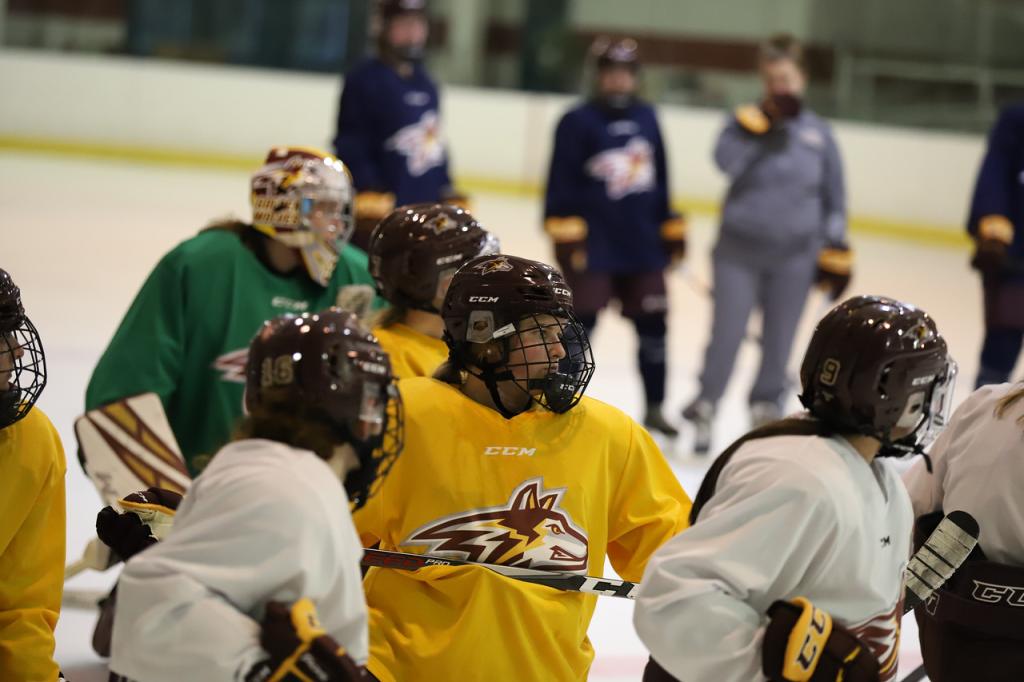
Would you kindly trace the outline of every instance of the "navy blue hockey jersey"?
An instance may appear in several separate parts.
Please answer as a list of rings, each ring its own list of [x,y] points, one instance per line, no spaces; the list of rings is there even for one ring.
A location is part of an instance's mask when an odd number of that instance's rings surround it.
[[[593,102],[585,102],[566,112],[557,126],[546,192],[545,219],[581,217],[587,225],[587,269],[596,272],[628,273],[661,269],[669,262],[660,237],[661,224],[671,218],[665,150],[653,106],[638,101],[620,114],[615,114]]]
[[[1008,252],[1014,260],[1024,264],[1024,103],[1005,108],[989,135],[988,148],[977,179],[967,225],[968,233],[977,234],[979,221],[990,214],[1006,217],[1014,225],[1014,238]],[[1024,274],[1017,274],[1016,278],[1024,279]]]
[[[345,78],[338,114],[337,131],[334,143],[336,153],[350,169],[357,191],[394,192],[396,206],[410,203],[440,201],[443,191],[450,187],[447,150],[441,131],[437,87],[421,64],[414,65],[411,76],[404,78],[391,66],[376,58],[370,58],[355,66]]]

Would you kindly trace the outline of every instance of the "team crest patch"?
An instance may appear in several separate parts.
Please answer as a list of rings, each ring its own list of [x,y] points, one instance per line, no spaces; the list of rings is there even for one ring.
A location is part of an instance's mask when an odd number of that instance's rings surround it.
[[[511,271],[513,267],[506,257],[499,257],[474,266],[474,269],[478,270],[483,275],[485,275],[497,272],[504,272]]]
[[[444,214],[439,214],[430,220],[424,223],[424,228],[430,230],[433,234],[438,235],[444,232],[456,228],[456,222],[448,216]]]
[[[507,503],[500,506],[457,513],[431,522],[414,531],[401,545],[424,545],[427,552],[442,557],[527,568],[585,573],[589,556],[587,535],[559,505],[567,489],[563,488],[544,490],[542,477],[521,483],[512,493]]]
[[[630,194],[652,191],[655,187],[655,173],[652,147],[644,137],[636,136],[629,139],[624,146],[605,150],[590,158],[586,163],[587,172],[594,178],[604,181],[608,197],[613,200],[618,200]]]
[[[423,113],[419,120],[396,131],[385,143],[387,149],[396,151],[405,157],[409,174],[415,177],[421,176],[431,169],[443,164],[445,160],[445,151],[441,135],[440,124],[436,111],[430,110]]]

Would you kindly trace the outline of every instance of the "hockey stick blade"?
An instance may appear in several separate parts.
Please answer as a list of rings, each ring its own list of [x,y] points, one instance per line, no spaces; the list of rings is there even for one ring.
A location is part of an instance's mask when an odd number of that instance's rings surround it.
[[[635,599],[640,584],[627,581],[586,576],[562,571],[550,571],[442,558],[429,555],[398,552],[367,548],[362,559],[362,565],[368,567],[388,568],[413,571],[429,566],[476,566],[490,570],[509,578],[566,591],[573,591],[590,594]]]
[[[964,562],[977,544],[980,531],[977,522],[969,513],[957,510],[946,515],[918,551],[911,559],[904,574],[906,586],[904,606],[904,614],[923,603],[938,589],[943,585]]]

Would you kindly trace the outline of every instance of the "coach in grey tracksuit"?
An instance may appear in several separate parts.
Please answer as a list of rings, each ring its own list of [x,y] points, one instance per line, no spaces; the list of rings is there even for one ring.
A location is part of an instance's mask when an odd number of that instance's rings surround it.
[[[801,105],[803,72],[796,43],[786,36],[771,40],[762,51],[761,72],[766,92],[763,104],[739,107],[721,132],[714,151],[715,163],[731,180],[723,208],[719,238],[713,252],[713,323],[700,380],[700,394],[683,414],[697,425],[697,451],[706,450],[714,407],[724,393],[752,310],[759,306],[763,314],[762,362],[750,395],[752,421],[756,426],[778,417],[786,396],[786,369],[796,328],[811,286],[816,280],[829,285],[836,298],[849,279],[849,252],[846,246],[846,204],[840,156],[828,123]]]

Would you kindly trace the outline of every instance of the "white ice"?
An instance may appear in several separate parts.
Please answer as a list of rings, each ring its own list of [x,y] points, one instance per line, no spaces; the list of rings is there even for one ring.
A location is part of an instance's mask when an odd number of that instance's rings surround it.
[[[40,403],[60,431],[68,456],[68,562],[78,558],[92,536],[100,500],[76,461],[73,422],[82,409],[86,382],[94,365],[144,278],[162,254],[213,218],[231,214],[248,216],[246,173],[4,153],[0,155],[0,209],[3,215],[1,266],[10,271],[21,288],[26,309],[41,332],[47,354],[49,382]],[[883,293],[921,306],[935,317],[962,369],[958,397],[965,396],[975,374],[982,327],[980,286],[969,270],[965,251],[854,234],[857,262],[852,293]],[[667,411],[672,420],[694,392],[708,330],[710,307],[707,297],[681,274],[671,276],[670,378]],[[611,311],[602,316],[594,338],[598,369],[588,393],[620,407],[639,419],[643,395],[635,371],[635,343],[631,327]],[[638,679],[647,657],[631,626],[631,602],[602,597],[590,632],[597,654],[590,678],[604,682]],[[539,226],[541,208],[536,198],[482,194],[475,197],[477,216],[501,237],[505,252],[546,260],[551,257]],[[95,613],[66,607],[58,624],[57,658],[75,682],[106,680],[105,666],[92,652],[89,644]],[[746,428],[746,395],[758,360],[755,342],[743,346],[715,435],[720,449]],[[695,216],[688,259],[691,279],[709,282],[709,251],[715,230],[714,216]],[[686,435],[664,447],[687,492],[694,495],[709,460],[690,457]],[[913,619],[906,618],[900,669],[907,673],[921,661]],[[797,340],[794,367],[816,319],[824,310],[819,296],[812,293]],[[115,572],[86,573],[69,582],[70,589],[109,587],[115,578]]]

